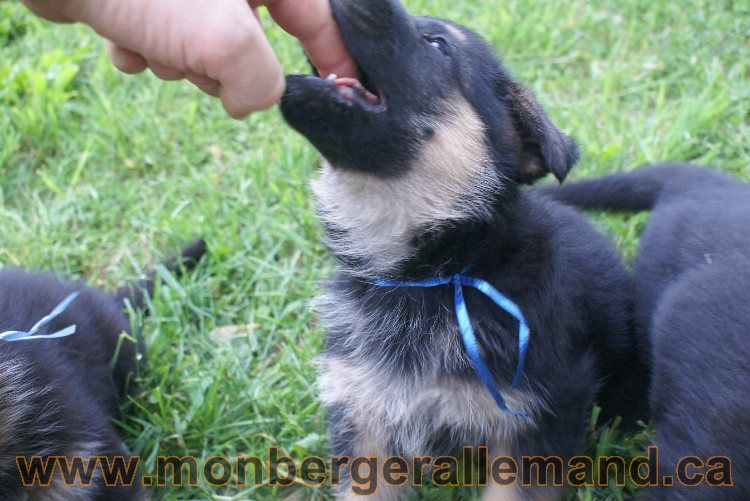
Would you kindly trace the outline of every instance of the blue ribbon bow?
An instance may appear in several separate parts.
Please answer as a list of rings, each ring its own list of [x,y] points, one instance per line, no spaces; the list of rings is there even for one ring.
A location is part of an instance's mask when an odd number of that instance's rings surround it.
[[[521,411],[509,408],[497,387],[482,357],[478,341],[474,332],[463,294],[463,286],[473,287],[491,299],[495,304],[518,320],[519,324],[518,344],[519,348],[519,356],[515,374],[511,388],[516,388],[523,374],[525,357],[530,337],[530,332],[525,319],[519,307],[512,301],[497,290],[487,281],[475,277],[465,276],[465,270],[452,276],[435,278],[417,281],[392,281],[376,279],[373,283],[380,287],[411,288],[428,288],[452,284],[454,288],[455,306],[457,321],[461,333],[463,344],[472,362],[475,372],[494,399],[499,408],[503,411],[525,417],[529,417]]]
[[[76,332],[76,325],[71,325],[66,328],[51,334],[41,335],[34,335],[40,330],[62,314],[76,298],[80,292],[76,292],[69,295],[48,314],[33,326],[28,332],[20,331],[9,331],[0,333],[0,341],[5,341],[9,342],[18,341],[59,338],[69,336]]]

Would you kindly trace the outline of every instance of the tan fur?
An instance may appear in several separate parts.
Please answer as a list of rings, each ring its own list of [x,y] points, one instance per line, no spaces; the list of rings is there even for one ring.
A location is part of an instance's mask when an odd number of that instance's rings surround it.
[[[101,469],[98,465],[89,485],[66,485],[58,467],[49,486],[25,490],[23,499],[30,501],[85,501],[97,498],[105,491],[102,480]],[[102,444],[103,443],[94,440],[76,443],[65,456],[71,460],[75,457],[80,457],[94,461],[95,457],[103,455]],[[144,501],[150,499],[145,490],[140,487],[135,498]]]
[[[37,488],[32,492],[27,493],[23,499],[31,501],[86,501],[94,499],[99,499],[97,495],[101,495],[103,491],[101,486],[92,481],[92,486],[66,486],[63,481],[58,475],[53,481],[50,486]],[[146,490],[141,488],[135,495],[134,499],[141,501],[148,501],[150,498]]]
[[[64,501],[68,500],[75,501],[84,501],[88,499],[92,499],[99,488],[99,479],[101,476],[101,471],[97,468],[89,485],[65,485],[59,468],[55,470],[55,474],[50,485],[45,487],[38,487],[32,490],[29,494],[28,499],[35,501]],[[86,459],[98,455],[102,444],[96,441],[77,443],[66,456],[71,459],[77,456]]]
[[[378,489],[375,493],[369,496],[365,496],[357,495],[348,488],[340,491],[336,497],[339,501],[362,501],[363,499],[375,501],[398,501],[403,499],[407,499],[409,491],[409,487],[398,487],[379,484]]]
[[[557,487],[528,489],[524,489],[516,485],[502,486],[490,481],[488,486],[484,491],[482,497],[483,501],[557,501],[562,499],[564,494],[564,489]]]
[[[39,396],[39,391],[27,383],[27,374],[28,368],[12,360],[0,361],[0,474],[10,471],[16,472],[15,451],[6,449],[17,440],[21,428],[33,426],[43,418],[34,407],[32,403],[34,398]],[[51,412],[52,408],[47,408],[43,412]],[[51,389],[47,388],[40,393],[46,393]],[[40,455],[48,451],[38,451]]]
[[[475,434],[491,434],[497,437],[498,443],[511,443],[514,437],[534,425],[532,421],[500,411],[488,391],[479,383],[463,383],[459,381],[434,377],[412,378],[401,378],[385,373],[377,367],[370,367],[339,358],[322,360],[322,372],[319,379],[323,403],[328,406],[344,406],[347,410],[348,417],[356,422],[356,428],[378,438],[385,429],[398,438],[408,455],[421,455],[426,451],[420,450],[423,438],[431,431],[448,426]],[[509,405],[533,415],[537,413],[544,407],[544,403],[503,387],[503,393]],[[403,425],[409,422],[414,423],[416,419],[424,429],[416,429]]]
[[[31,501],[85,501],[94,497],[94,492],[97,487],[95,483],[90,486],[66,486],[58,473],[49,486],[36,488],[27,498]]]
[[[553,486],[547,487],[543,487],[525,488],[521,486],[521,479],[520,476],[513,485],[500,485],[490,478],[482,496],[482,501],[554,501],[562,499],[565,489]],[[512,454],[501,444],[499,444],[490,451],[490,464],[496,457],[512,457]]]
[[[352,491],[349,477],[342,479],[342,485],[339,487],[336,498],[342,501],[352,501],[366,499],[377,501],[397,501],[402,499],[406,499],[411,489],[410,483],[400,486],[387,485],[384,480],[381,469],[384,461],[389,455],[387,451],[383,448],[383,442],[377,435],[369,434],[366,436],[359,436],[357,448],[354,452],[353,456],[374,456],[378,458],[378,487],[375,493],[368,496],[358,495]]]
[[[490,481],[489,485],[485,489],[482,496],[483,501],[524,501],[524,497],[522,496],[518,487],[514,485],[507,486],[499,485]]]
[[[8,361],[0,362],[0,450],[3,450],[6,445],[17,436],[17,430],[31,411],[30,401],[34,394],[33,388],[24,383],[26,376],[26,369],[19,364]]]
[[[502,186],[497,173],[491,166],[485,141],[485,130],[481,120],[467,101],[457,98],[445,104],[444,109],[454,110],[452,115],[436,122],[419,124],[433,128],[435,134],[423,144],[421,157],[402,175],[384,179],[365,172],[338,169],[324,162],[321,178],[312,184],[323,220],[334,228],[345,231],[346,235],[330,243],[335,251],[344,257],[370,260],[369,269],[364,271],[374,274],[392,269],[393,265],[409,257],[413,251],[410,242],[416,229],[438,226],[448,221],[455,221],[484,217],[487,210],[486,199],[496,193]]]
[[[354,455],[378,456],[382,462],[389,454],[381,448],[389,436],[395,436],[403,448],[406,456],[424,455],[426,451],[420,449],[424,437],[446,426],[464,430],[471,434],[493,434],[500,449],[507,449],[517,435],[524,433],[533,422],[499,411],[496,404],[485,388],[480,383],[463,383],[452,379],[397,377],[387,374],[375,367],[368,367],[342,358],[329,358],[321,361],[321,373],[319,383],[324,404],[346,409],[348,419],[353,420],[358,433]],[[509,405],[533,415],[538,413],[545,407],[543,402],[504,387],[503,392]],[[489,501],[533,499],[517,487],[502,487],[491,483],[485,491],[484,499]],[[406,499],[410,488],[382,486],[382,481],[380,488],[371,498],[380,501]],[[352,500],[357,498],[346,485],[339,491],[339,499]],[[555,497],[545,497],[540,499],[555,499]],[[533,495],[541,493],[537,488]],[[421,424],[415,429],[414,422]]]
[[[456,27],[451,24],[443,23],[443,25],[447,31],[449,31],[454,38],[459,42],[464,43],[467,41],[467,37],[465,33]]]

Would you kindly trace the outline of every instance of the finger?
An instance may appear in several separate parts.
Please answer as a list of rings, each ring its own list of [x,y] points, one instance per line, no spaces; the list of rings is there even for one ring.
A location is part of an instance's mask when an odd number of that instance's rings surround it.
[[[191,82],[203,92],[211,96],[215,97],[219,97],[220,83],[217,81],[204,76],[191,73],[187,73],[185,78]]]
[[[163,80],[170,81],[174,81],[179,80],[185,78],[184,72],[175,69],[161,64],[150,61],[148,64],[149,69],[159,78]]]
[[[206,72],[211,75],[217,74],[220,84],[219,95],[227,112],[234,118],[243,118],[251,112],[268,108],[278,103],[284,90],[285,83],[279,62],[258,23],[252,18],[252,23],[246,26],[246,31],[236,40],[227,60],[217,62],[217,72]]]
[[[344,43],[339,29],[332,15],[329,0],[272,0],[259,2],[268,6],[269,12],[275,21],[286,31],[300,40],[306,51],[311,61],[323,78],[334,73],[340,76],[357,77],[358,73],[355,63],[349,54]]]
[[[147,62],[143,57],[136,53],[115,45],[111,42],[107,42],[110,57],[114,66],[119,70],[125,73],[132,74],[144,71],[147,67]]]

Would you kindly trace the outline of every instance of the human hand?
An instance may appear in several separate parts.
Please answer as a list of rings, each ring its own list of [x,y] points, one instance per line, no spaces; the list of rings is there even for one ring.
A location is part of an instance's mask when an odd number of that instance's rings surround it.
[[[256,9],[264,4],[276,22],[285,30],[300,40],[321,75],[356,76],[356,67],[347,52],[332,16],[328,0],[249,0],[216,0],[209,2],[198,0],[111,0],[104,2],[89,0],[23,0],[31,10],[48,19],[59,22],[85,22],[110,41],[110,54],[115,67],[127,73],[137,73],[148,68],[160,78],[167,80],[187,79],[207,94],[220,98],[227,112],[235,118],[241,118],[253,111],[267,108],[277,103],[284,91],[284,80],[280,65],[262,30]]]

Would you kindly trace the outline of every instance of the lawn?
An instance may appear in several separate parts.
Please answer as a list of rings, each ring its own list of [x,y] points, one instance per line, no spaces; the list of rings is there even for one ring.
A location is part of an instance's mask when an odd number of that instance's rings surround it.
[[[297,457],[327,455],[325,413],[316,399],[314,362],[323,334],[309,305],[319,282],[336,268],[323,247],[308,182],[315,175],[318,156],[304,140],[284,125],[276,109],[236,122],[226,117],[219,104],[184,83],[163,83],[150,76],[123,76],[111,67],[98,37],[84,27],[56,26],[37,20],[16,3],[0,2],[0,265],[50,270],[110,288],[131,280],[197,234],[205,237],[211,253],[194,274],[159,287],[150,316],[137,318],[148,345],[148,360],[137,396],[126,407],[121,429],[130,449],[143,456],[143,472],[153,472],[155,456],[264,456],[271,445]],[[515,74],[535,90],[558,126],[576,137],[584,154],[573,177],[627,170],[645,162],[675,159],[707,163],[750,180],[750,5],[746,1],[546,0],[407,0],[411,10],[459,20],[489,38]],[[210,487],[202,483],[195,487],[153,489],[156,499],[282,499],[297,491],[300,499],[325,498],[327,492],[313,489]],[[628,437],[592,424],[589,453],[632,455],[639,453],[649,431]],[[609,217],[594,215],[595,222],[614,239],[626,255],[632,257],[645,216]],[[268,29],[287,71],[305,68],[299,46],[272,27]],[[630,496],[630,488],[580,489],[572,499],[618,499]],[[472,499],[473,492],[423,490],[424,499]]]

